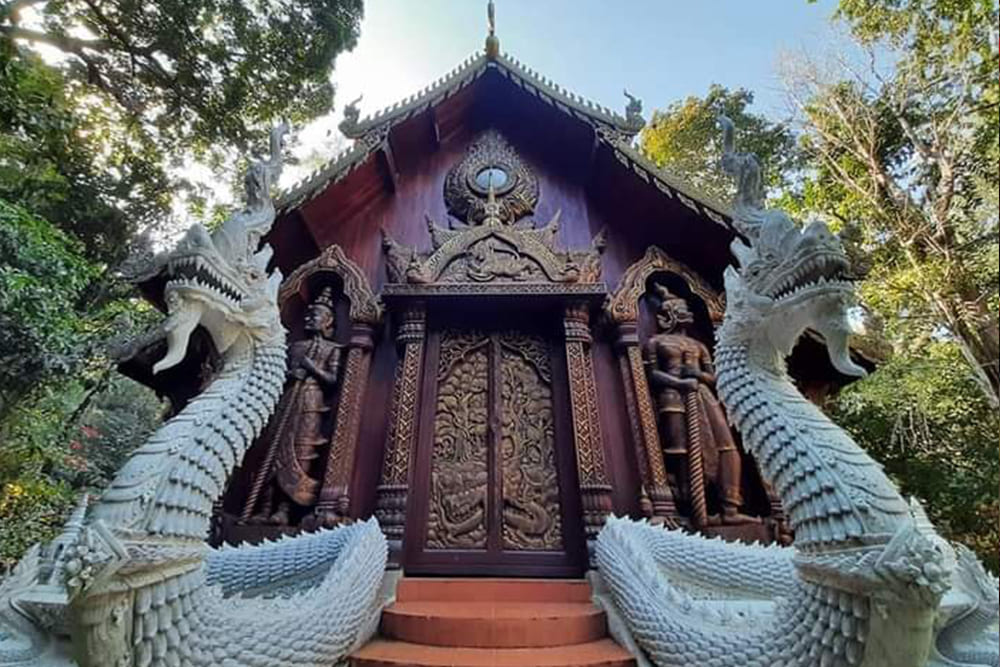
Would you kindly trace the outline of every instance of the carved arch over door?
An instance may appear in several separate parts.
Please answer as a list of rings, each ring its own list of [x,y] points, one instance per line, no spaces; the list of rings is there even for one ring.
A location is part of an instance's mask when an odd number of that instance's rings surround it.
[[[646,283],[650,276],[657,273],[672,273],[681,278],[687,285],[693,294],[700,298],[706,305],[710,318],[715,326],[721,324],[725,311],[725,296],[715,290],[699,275],[683,263],[670,257],[665,251],[656,246],[650,246],[642,258],[628,267],[622,277],[617,288],[609,296],[605,304],[605,311],[614,323],[636,323],[639,317],[639,300],[646,290]]]
[[[382,322],[383,306],[371,288],[369,281],[360,267],[347,257],[340,247],[335,244],[329,246],[317,257],[296,268],[282,283],[278,297],[279,307],[283,308],[296,295],[307,301],[310,278],[327,272],[338,276],[343,284],[343,291],[350,304],[350,318],[352,323],[363,323],[374,326]]]

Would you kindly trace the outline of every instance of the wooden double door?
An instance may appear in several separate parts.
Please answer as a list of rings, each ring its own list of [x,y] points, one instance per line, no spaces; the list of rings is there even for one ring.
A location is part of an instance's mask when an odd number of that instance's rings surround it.
[[[420,426],[406,532],[405,569],[410,573],[527,576],[576,576],[582,572],[586,561],[572,441],[563,347],[555,336],[531,327],[479,329],[445,325],[431,332],[426,350]]]

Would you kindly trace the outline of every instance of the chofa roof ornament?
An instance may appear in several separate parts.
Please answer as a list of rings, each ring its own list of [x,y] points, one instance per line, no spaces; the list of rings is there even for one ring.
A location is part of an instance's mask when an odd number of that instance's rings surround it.
[[[500,45],[499,40],[495,33],[496,26],[495,7],[493,0],[489,0],[487,7],[488,29],[488,33],[485,44],[485,49],[486,57],[490,60],[495,60],[500,52]]]

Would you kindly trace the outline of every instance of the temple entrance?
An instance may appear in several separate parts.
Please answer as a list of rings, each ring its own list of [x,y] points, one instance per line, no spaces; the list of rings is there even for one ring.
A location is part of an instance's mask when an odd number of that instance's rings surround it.
[[[408,523],[405,568],[408,573],[477,574],[572,576],[581,572],[584,561],[580,515],[565,391],[565,368],[560,345],[543,331],[505,328],[477,329],[445,325],[430,334],[424,368],[423,403]]]

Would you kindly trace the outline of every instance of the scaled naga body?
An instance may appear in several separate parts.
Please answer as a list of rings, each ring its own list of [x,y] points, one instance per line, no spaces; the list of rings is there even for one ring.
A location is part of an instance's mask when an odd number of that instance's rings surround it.
[[[213,503],[222,494],[226,480],[273,413],[284,383],[285,339],[276,301],[281,274],[267,275],[270,248],[256,249],[276,216],[269,192],[280,170],[281,127],[272,132],[271,159],[253,164],[246,177],[247,205],[212,234],[196,223],[173,250],[158,257],[146,277],[162,280],[168,315],[160,330],[167,340],[167,353],[153,368],[158,373],[183,361],[192,332],[199,324],[209,332],[224,364],[213,382],[131,456],[102,497],[88,512],[81,507],[57,541],[34,549],[0,588],[0,665],[77,665],[81,667],[214,666],[266,667],[331,666],[346,656],[372,617],[386,559],[386,543],[374,521],[259,546],[212,551],[205,544]]]
[[[882,470],[853,440],[799,393],[787,375],[784,360],[807,327],[823,334],[833,366],[849,376],[862,373],[850,360],[846,312],[854,290],[846,279],[849,263],[838,239],[818,221],[800,230],[784,213],[763,208],[758,165],[752,156],[734,153],[731,124],[724,120],[726,156],[723,164],[739,183],[734,220],[749,245],[737,239],[732,248],[739,265],[726,271],[727,313],[719,332],[716,353],[719,391],[750,452],[780,496],[797,539],[793,548],[735,545],[613,518],[598,538],[597,562],[631,634],[658,667],[925,667],[998,667],[997,583],[967,550],[953,548],[937,535],[921,511],[904,500]]]

